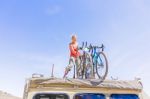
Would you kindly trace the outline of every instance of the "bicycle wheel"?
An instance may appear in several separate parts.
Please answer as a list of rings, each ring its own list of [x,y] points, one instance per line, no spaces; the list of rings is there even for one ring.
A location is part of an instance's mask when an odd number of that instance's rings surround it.
[[[86,58],[85,62],[86,60],[85,65],[85,69],[84,67],[85,71],[85,79],[89,79],[93,78],[93,67],[92,58],[90,54],[88,53],[86,53]]]
[[[93,70],[94,74],[94,77],[96,78],[92,79],[89,80],[92,85],[95,86],[96,86],[103,82],[107,76],[108,72],[108,62],[106,57],[104,53],[102,52],[101,51],[98,55],[99,59],[98,57],[97,60],[96,59],[94,66],[93,64],[94,68]],[[100,65],[100,64],[102,61],[104,65],[103,66],[102,68]],[[97,74],[97,78],[96,75],[95,74]]]
[[[85,79],[83,78],[88,79],[89,79],[93,76],[92,73],[93,63],[92,65],[92,60],[91,56],[87,53],[83,53],[85,54],[80,58],[80,68],[78,70],[78,74],[76,75],[80,75],[79,78]]]
[[[96,73],[99,79],[101,79],[101,81],[105,80],[106,76],[107,78],[108,70],[108,61],[105,54],[102,52],[100,52],[98,58],[96,62]]]
[[[83,72],[82,74],[83,68],[83,56],[82,56],[78,59],[80,59],[80,62],[78,67],[77,68],[76,75],[77,73],[77,78],[82,78]]]

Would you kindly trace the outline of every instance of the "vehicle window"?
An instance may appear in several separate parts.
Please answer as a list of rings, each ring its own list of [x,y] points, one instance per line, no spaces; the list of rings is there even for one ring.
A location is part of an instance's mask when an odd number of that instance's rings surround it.
[[[73,99],[105,99],[105,96],[102,94],[88,93],[82,93],[84,94],[79,94],[75,95],[75,98]]]
[[[140,98],[136,95],[132,94],[112,94],[110,99],[138,99]]]
[[[63,94],[38,94],[36,95],[35,95],[33,99],[69,99],[69,97],[67,95]]]

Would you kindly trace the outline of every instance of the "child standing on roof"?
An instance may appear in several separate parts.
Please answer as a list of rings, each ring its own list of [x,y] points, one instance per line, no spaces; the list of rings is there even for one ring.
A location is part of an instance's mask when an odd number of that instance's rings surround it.
[[[77,36],[76,35],[72,35],[72,37],[71,37],[71,43],[69,44],[69,50],[70,50],[70,59],[69,59],[69,65],[66,67],[66,69],[65,69],[64,79],[66,75],[68,74],[68,72],[70,71],[73,66],[76,66],[76,72],[78,72],[78,68],[79,68],[79,62],[80,60],[79,60],[80,52],[78,51],[78,42],[77,42]],[[78,74],[78,73],[77,73]],[[78,76],[78,75],[77,75]]]
[[[70,57],[72,57],[76,59],[80,56],[80,54],[78,50],[78,44],[76,35],[74,35],[70,38],[72,38],[72,40],[70,44],[69,45],[70,53]]]

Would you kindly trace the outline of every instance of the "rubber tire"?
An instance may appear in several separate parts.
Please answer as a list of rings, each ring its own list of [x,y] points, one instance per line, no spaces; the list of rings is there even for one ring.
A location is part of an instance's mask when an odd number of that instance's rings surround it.
[[[108,72],[108,61],[105,54],[102,52],[100,52],[99,55],[101,54],[104,58],[105,60],[106,68],[105,66],[106,70],[104,75],[101,79],[101,76],[98,72],[98,68],[97,70],[98,66],[97,68],[98,65],[96,63],[96,71],[97,75],[99,78],[100,79],[103,81],[103,79],[104,81],[107,76]]]

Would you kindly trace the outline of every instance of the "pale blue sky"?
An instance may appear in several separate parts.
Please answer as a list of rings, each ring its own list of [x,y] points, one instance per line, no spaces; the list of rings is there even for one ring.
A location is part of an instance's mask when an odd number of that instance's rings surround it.
[[[55,64],[55,76],[62,77],[63,72],[63,68],[67,65],[69,56],[68,49],[68,43],[70,42],[70,38],[71,34],[76,33],[78,37],[79,43],[80,45],[82,41],[87,41],[94,44],[99,44],[104,43],[106,47],[105,52],[107,55],[109,62],[109,74],[108,79],[111,76],[115,77],[119,77],[119,79],[126,79],[131,80],[135,77],[141,77],[144,85],[146,92],[150,94],[150,71],[149,73],[150,67],[150,43],[150,1],[148,0],[81,0],[16,0],[1,0],[0,3],[0,58],[0,79],[1,77],[0,86],[0,90],[3,90],[18,96],[22,96],[25,78],[30,77],[32,73],[41,73],[50,76],[50,70],[53,63]]]

